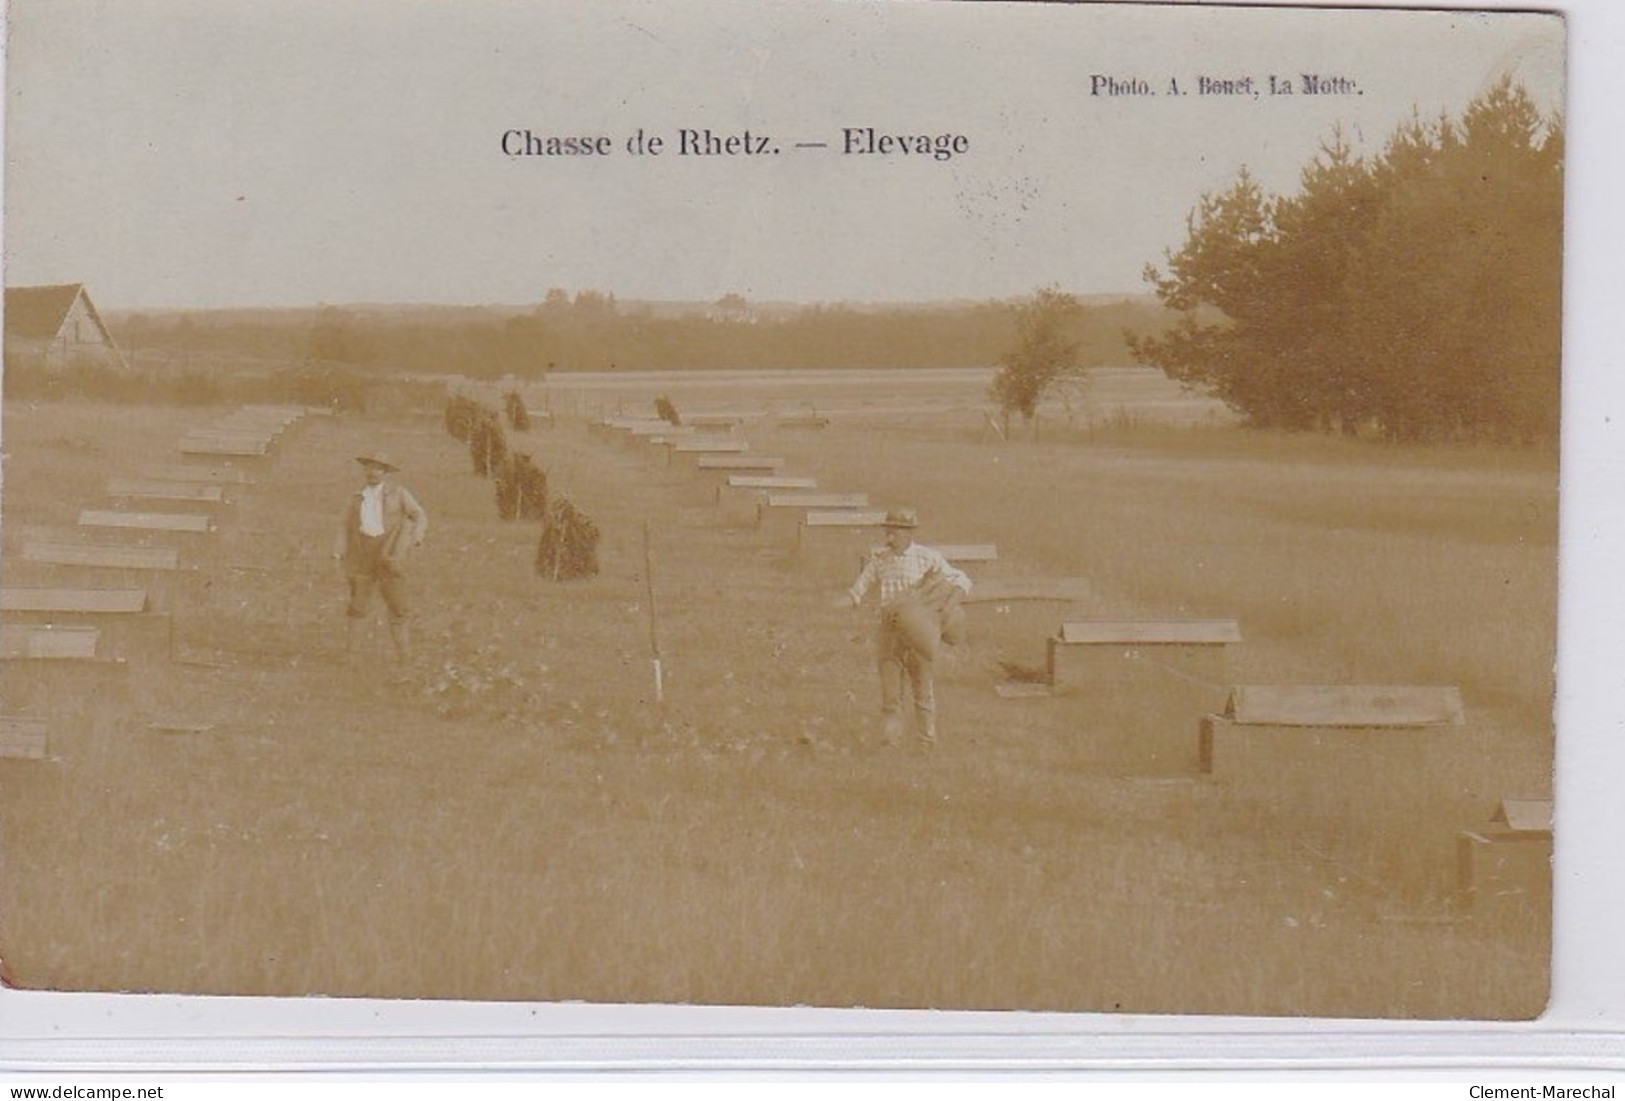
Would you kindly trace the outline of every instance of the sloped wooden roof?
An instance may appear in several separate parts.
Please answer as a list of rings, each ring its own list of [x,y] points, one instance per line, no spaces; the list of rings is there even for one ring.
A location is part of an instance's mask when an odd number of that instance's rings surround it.
[[[1466,712],[1458,686],[1329,685],[1250,685],[1232,687],[1224,716],[1244,725],[1369,728],[1464,725]]]
[[[83,292],[83,284],[74,284],[10,287],[5,288],[5,334],[16,338],[49,340],[57,336],[73,303]],[[87,294],[85,298],[86,307],[106,338],[110,338],[97,310]]]
[[[1492,821],[1507,825],[1512,832],[1551,835],[1554,823],[1554,802],[1549,799],[1537,799],[1522,797],[1505,798]]]

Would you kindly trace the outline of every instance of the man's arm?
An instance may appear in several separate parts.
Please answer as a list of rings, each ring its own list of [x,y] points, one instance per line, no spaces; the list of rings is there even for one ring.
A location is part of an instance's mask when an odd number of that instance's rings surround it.
[[[846,593],[854,607],[861,604],[863,598],[876,580],[878,568],[878,557],[871,553],[866,559],[862,570],[857,578]]]
[[[931,566],[927,576],[936,575],[944,578],[957,587],[964,593],[969,594],[973,584],[968,575],[953,565],[938,551],[933,548],[921,548],[927,551],[931,562]]]
[[[346,508],[336,535],[333,552],[334,559],[343,559],[347,554],[349,546],[350,529],[354,521],[356,503],[353,499]]]
[[[402,504],[403,512],[410,524],[409,541],[412,546],[421,545],[426,537],[429,525],[427,514],[406,487],[401,487]]]

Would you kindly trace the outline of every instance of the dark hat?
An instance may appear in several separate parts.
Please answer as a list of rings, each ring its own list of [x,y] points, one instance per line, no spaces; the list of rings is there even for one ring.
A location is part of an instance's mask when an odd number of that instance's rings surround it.
[[[915,510],[908,508],[898,508],[887,511],[882,526],[889,528],[897,528],[912,529],[918,527],[918,520]]]
[[[398,471],[399,467],[394,464],[386,453],[379,451],[371,451],[357,457],[356,461],[364,466],[375,466],[391,472]]]

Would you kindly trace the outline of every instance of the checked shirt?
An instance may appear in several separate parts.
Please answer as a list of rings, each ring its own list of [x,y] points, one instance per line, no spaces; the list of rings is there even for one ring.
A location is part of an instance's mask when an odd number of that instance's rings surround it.
[[[884,546],[870,555],[857,579],[848,590],[854,604],[860,603],[869,590],[878,583],[881,607],[885,607],[916,588],[923,580],[932,575],[941,576],[968,593],[972,584],[966,574],[951,565],[941,553],[929,547],[912,542],[898,553]]]

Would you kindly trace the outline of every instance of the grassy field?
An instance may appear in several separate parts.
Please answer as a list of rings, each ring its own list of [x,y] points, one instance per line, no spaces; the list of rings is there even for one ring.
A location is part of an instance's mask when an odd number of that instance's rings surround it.
[[[86,701],[84,721],[52,729],[49,760],[0,762],[0,952],[26,987],[632,1002],[1431,1017],[1524,1017],[1545,1004],[1550,916],[1468,921],[1452,907],[1456,832],[1485,822],[1503,794],[1549,794],[1556,573],[1556,463],[1509,452],[1393,449],[1209,428],[1058,429],[1007,444],[964,411],[885,412],[811,433],[747,425],[752,449],[786,456],[787,471],[922,511],[922,542],[996,542],[1003,576],[1084,575],[1094,595],[1072,615],[1236,618],[1235,682],[1458,684],[1470,721],[1425,762],[1373,759],[1330,789],[1285,776],[1216,784],[1195,772],[1196,717],[1155,732],[1156,753],[1095,697],[1003,700],[993,692],[1003,666],[1040,664],[1059,610],[978,608],[970,646],[939,669],[942,744],[932,754],[880,744],[869,611],[834,609],[845,575],[810,569],[755,529],[725,524],[695,480],[590,434],[578,418],[511,436],[604,531],[600,577],[552,584],[532,572],[537,527],[498,521],[491,491],[437,414],[308,418],[228,514],[195,579],[165,594],[183,663],[153,662]],[[196,410],[18,402],[6,410],[6,584],[37,583],[16,567],[16,540],[99,504],[107,477],[173,458],[174,439],[206,416]],[[412,574],[418,654],[396,669],[381,624],[347,662],[341,648],[342,583],[327,554],[363,448],[391,450],[434,524]],[[667,697],[653,700],[644,528],[652,557]]]

